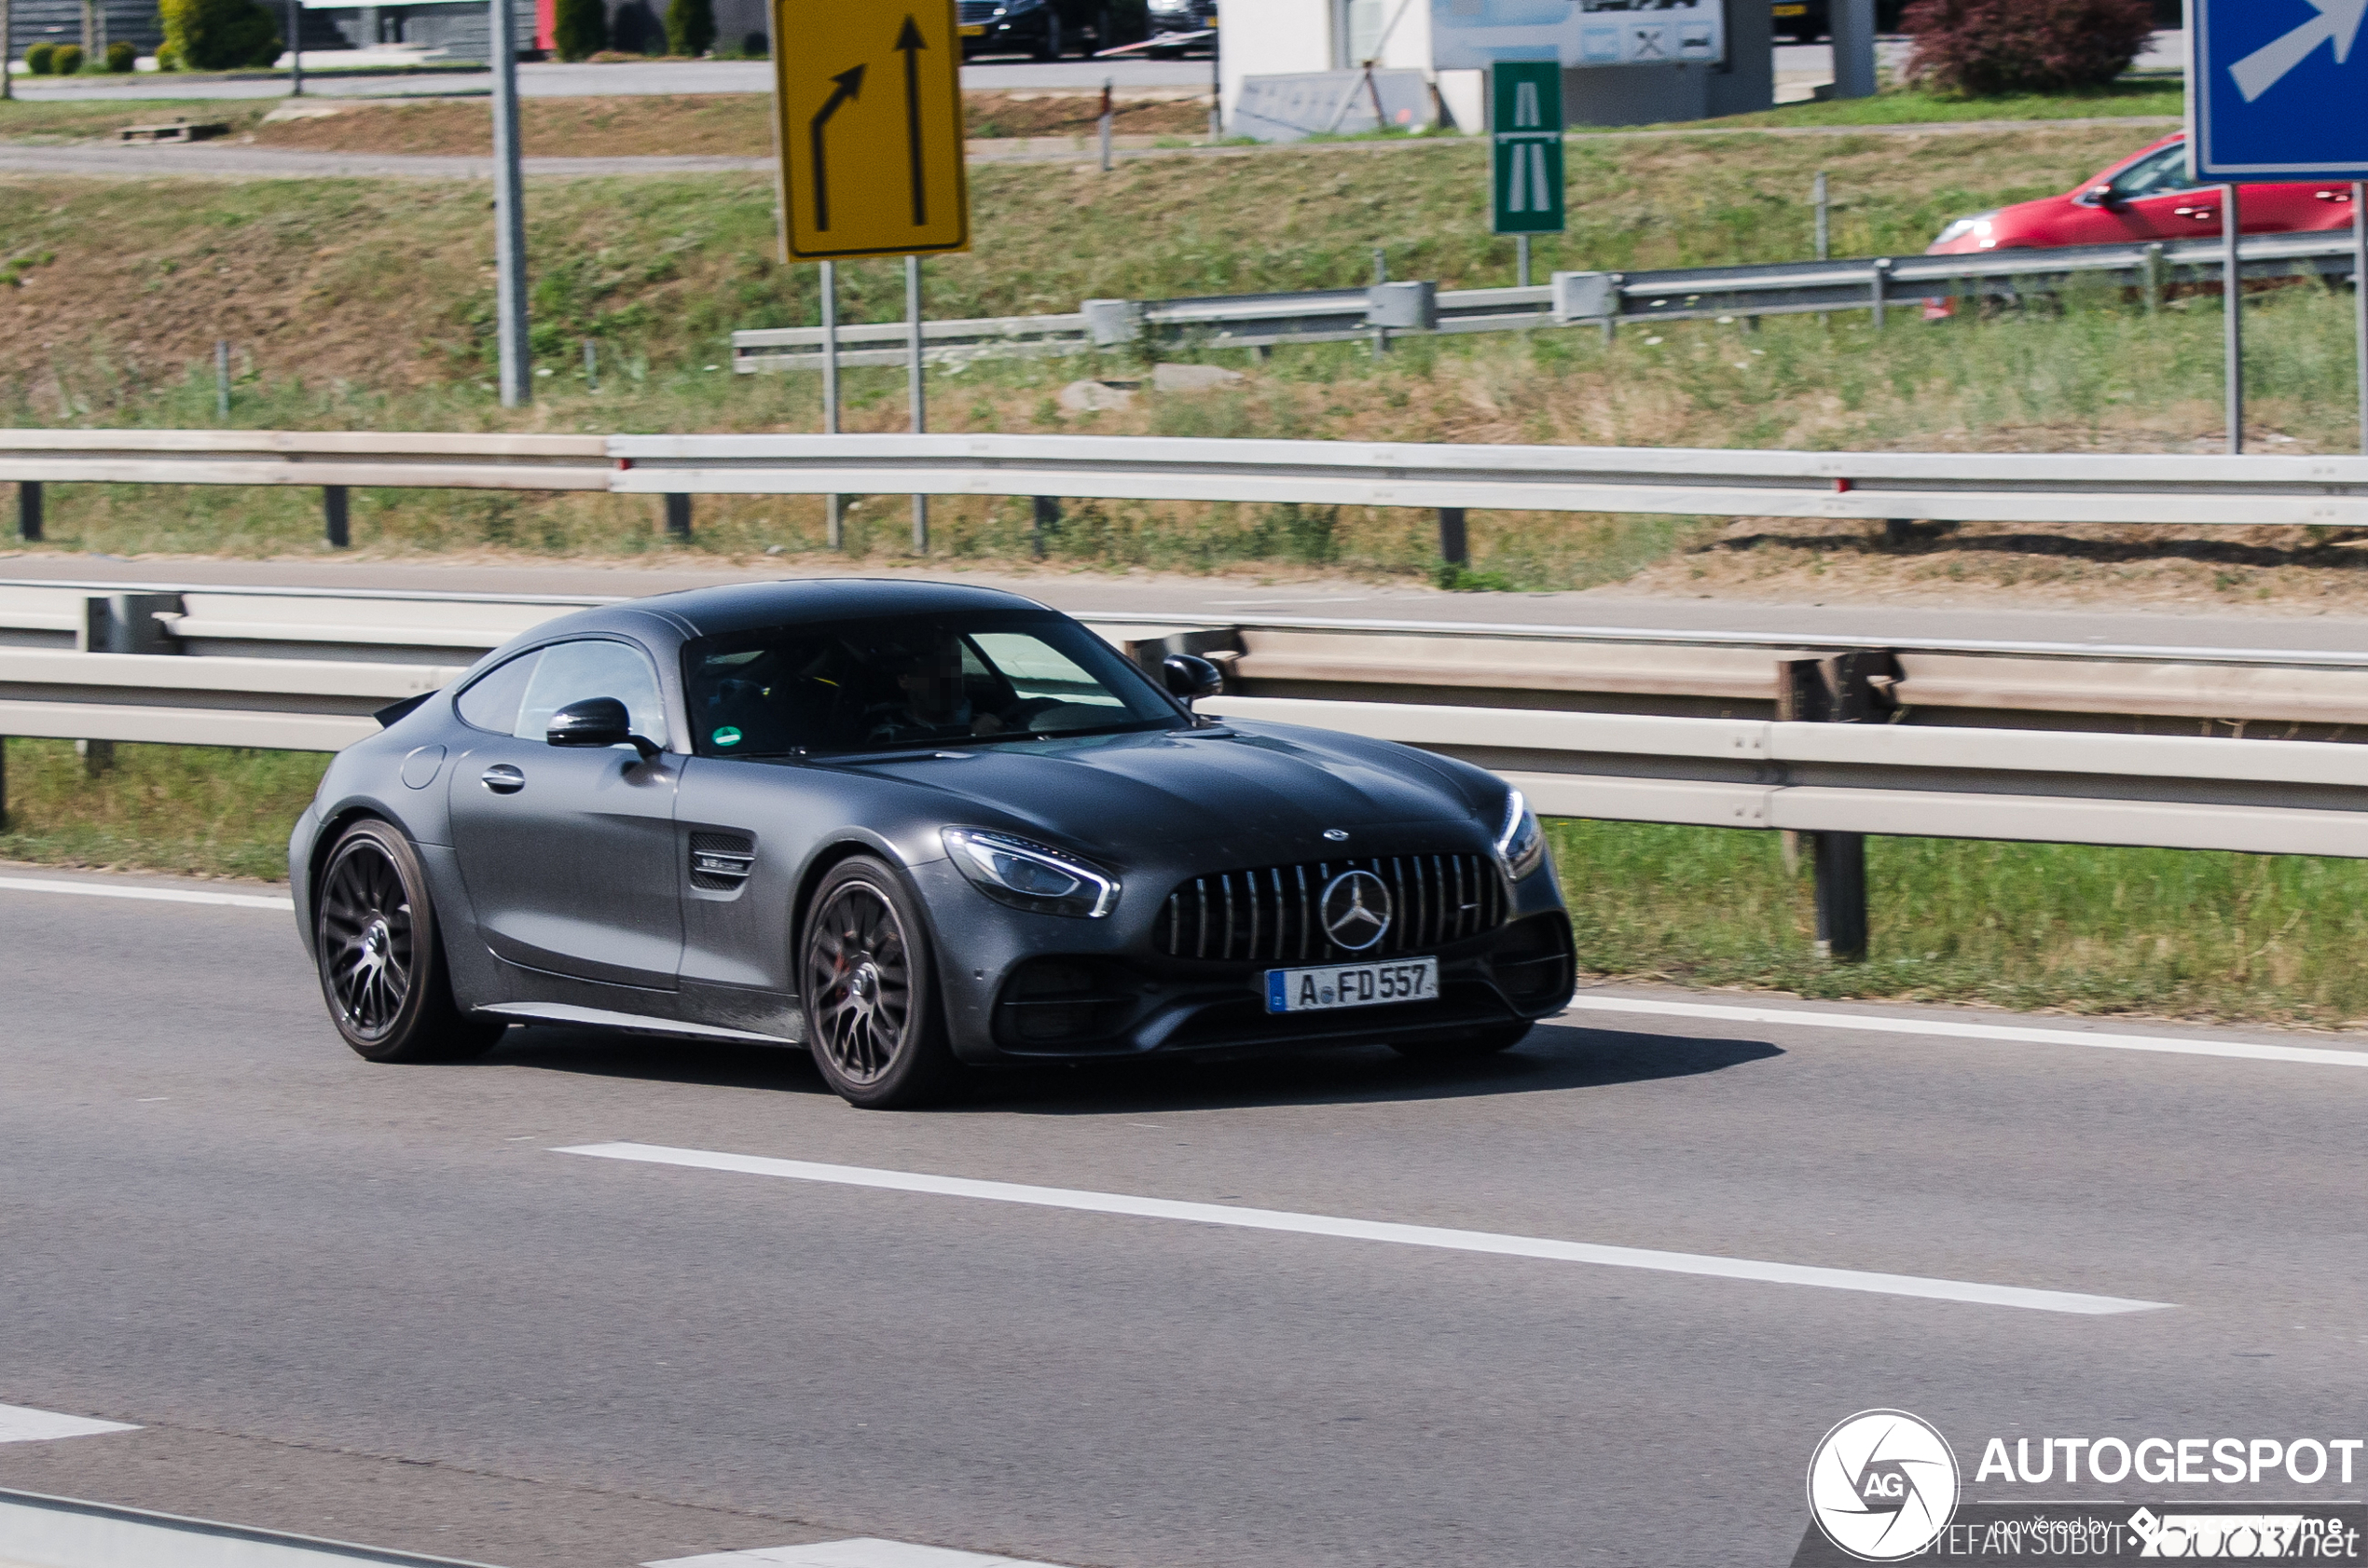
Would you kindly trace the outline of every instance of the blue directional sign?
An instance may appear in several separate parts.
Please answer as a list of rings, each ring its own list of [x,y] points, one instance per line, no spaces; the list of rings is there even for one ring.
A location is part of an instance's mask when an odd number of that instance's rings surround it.
[[[2193,0],[2189,7],[2189,141],[2191,168],[2199,184],[2368,178],[2368,49],[2355,49],[2368,0]]]

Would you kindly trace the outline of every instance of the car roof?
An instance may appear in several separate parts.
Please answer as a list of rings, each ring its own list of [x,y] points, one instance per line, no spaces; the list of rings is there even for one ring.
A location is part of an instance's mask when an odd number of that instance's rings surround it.
[[[536,627],[535,641],[608,631],[650,634],[653,616],[684,639],[719,635],[775,626],[833,620],[1006,611],[1051,612],[1036,601],[1001,590],[923,580],[819,578],[766,581],[668,593],[579,612]]]

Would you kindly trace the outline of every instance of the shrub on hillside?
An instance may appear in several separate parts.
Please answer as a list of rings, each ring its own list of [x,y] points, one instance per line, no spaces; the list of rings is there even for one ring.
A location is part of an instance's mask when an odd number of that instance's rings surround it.
[[[1918,85],[1968,96],[2065,92],[2103,88],[2119,76],[2144,48],[2155,24],[2151,0],[1916,0],[1905,11],[1904,25],[1915,43],[1905,75]]]
[[[717,31],[711,0],[669,0],[665,20],[668,54],[694,58],[706,54],[713,45]]]
[[[36,76],[46,76],[54,74],[57,45],[44,43],[34,46],[26,51],[25,59],[29,72]]]
[[[52,72],[60,76],[69,76],[78,74],[82,68],[85,57],[82,48],[75,44],[58,45],[52,60]]]
[[[605,0],[556,0],[553,29],[554,48],[563,61],[581,62],[607,48],[609,43]]]
[[[283,48],[270,12],[255,0],[160,0],[159,12],[165,34],[165,47],[179,68],[202,71],[270,66]]]
[[[130,41],[117,40],[109,44],[105,53],[105,63],[107,71],[117,74],[127,74],[134,71],[136,62],[136,48]]]

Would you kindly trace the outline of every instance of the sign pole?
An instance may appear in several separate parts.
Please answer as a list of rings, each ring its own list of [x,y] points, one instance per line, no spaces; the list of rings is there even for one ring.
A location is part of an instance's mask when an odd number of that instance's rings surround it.
[[[837,304],[835,295],[835,262],[828,260],[820,262],[821,322],[823,332],[823,368],[824,433],[833,435],[840,433],[840,406]],[[827,544],[833,552],[844,549],[844,531],[840,496],[833,494],[825,497]]]
[[[1532,271],[1531,237],[1526,232],[1517,236],[1517,264],[1518,286],[1524,288],[1531,287]]]
[[[496,194],[497,328],[500,396],[503,407],[519,407],[531,400],[531,385],[516,56],[511,0],[489,0],[493,75],[493,130]]]
[[[2351,187],[2354,226],[2355,327],[2359,371],[2361,451],[2368,455],[2368,182],[2354,181]]]
[[[2223,186],[2223,216],[2224,256],[2223,262],[2225,389],[2228,453],[2235,455],[2243,452],[2243,392],[2241,316],[2242,295],[2239,248],[2240,218],[2238,187],[2234,183]]]
[[[13,0],[0,0],[0,101],[11,101],[14,95],[11,71],[13,59],[12,19],[11,15]]]
[[[301,23],[302,14],[301,0],[289,0],[289,49],[291,68],[291,84],[290,96],[296,98],[303,96],[303,70],[301,62]],[[6,4],[7,0],[0,0],[0,4]]]
[[[926,400],[921,291],[921,264],[919,255],[905,256],[906,302],[911,430],[916,434],[926,432]],[[929,552],[929,501],[924,493],[912,496],[913,552],[918,556]]]

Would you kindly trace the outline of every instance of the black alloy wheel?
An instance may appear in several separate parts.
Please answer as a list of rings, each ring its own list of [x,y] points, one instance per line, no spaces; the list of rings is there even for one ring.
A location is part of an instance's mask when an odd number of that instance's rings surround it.
[[[936,997],[934,964],[916,904],[902,877],[879,860],[860,856],[835,866],[815,892],[805,925],[802,986],[812,1055],[832,1089],[860,1108],[899,1108],[921,1104],[940,1093],[955,1070]]]
[[[371,1061],[398,1063],[457,1060],[479,1054],[499,1039],[504,1026],[500,1020],[465,1017],[453,1001],[434,909],[423,872],[406,838],[384,821],[364,820],[346,830],[331,851],[315,902],[315,956],[332,1022],[351,1049]]]

